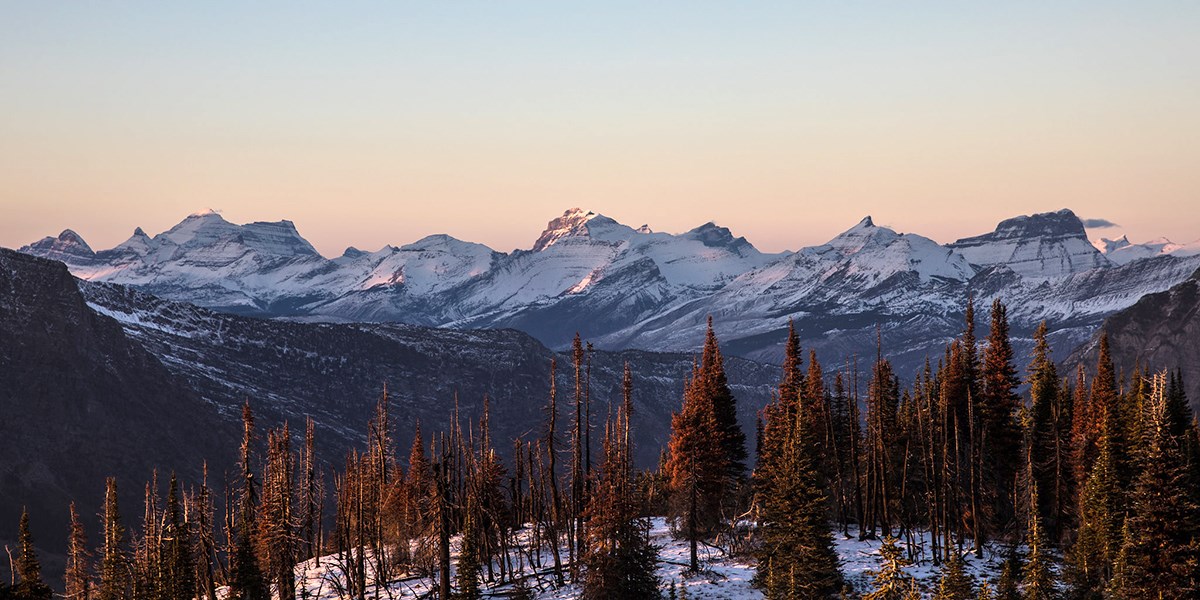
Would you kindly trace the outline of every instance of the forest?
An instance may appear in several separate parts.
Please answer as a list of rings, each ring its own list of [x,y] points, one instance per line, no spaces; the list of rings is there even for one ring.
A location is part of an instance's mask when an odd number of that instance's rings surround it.
[[[417,597],[472,600],[485,597],[531,598],[568,587],[584,599],[682,598],[688,593],[656,574],[661,552],[650,536],[652,518],[665,518],[672,535],[688,545],[686,571],[703,572],[710,548],[754,564],[754,586],[766,599],[1067,599],[1200,597],[1200,432],[1185,395],[1182,377],[1165,365],[1141,365],[1124,374],[1115,369],[1103,334],[1096,365],[1060,373],[1042,323],[1029,365],[1015,365],[1005,304],[993,302],[986,339],[977,339],[974,302],[968,298],[963,331],[911,381],[901,381],[881,345],[861,373],[857,361],[825,366],[813,350],[805,354],[790,325],[779,389],[750,434],[742,430],[711,318],[703,348],[694,362],[657,469],[635,468],[630,422],[637,418],[636,393],[628,367],[616,411],[593,414],[588,345],[576,335],[570,356],[573,389],[557,389],[555,360],[546,366],[551,388],[538,434],[511,440],[492,439],[487,400],[480,418],[462,421],[456,405],[447,431],[422,432],[418,421],[411,449],[397,448],[390,396],[385,386],[359,449],[332,463],[320,459],[313,420],[260,433],[250,399],[243,408],[238,471],[223,481],[180,482],[173,474],[147,482],[107,481],[100,531],[88,532],[71,504],[72,527],[61,595],[46,584],[28,516],[22,516],[0,599],[147,600],[203,599],[398,598],[404,588]],[[880,565],[865,586],[847,578],[834,547],[836,539],[879,540]],[[991,548],[1006,556],[997,572],[978,577],[963,565]],[[145,499],[136,518],[117,502],[117,486],[144,484]],[[935,581],[918,581],[908,570],[916,563],[934,568]],[[308,571],[318,564],[321,588],[312,588]]]

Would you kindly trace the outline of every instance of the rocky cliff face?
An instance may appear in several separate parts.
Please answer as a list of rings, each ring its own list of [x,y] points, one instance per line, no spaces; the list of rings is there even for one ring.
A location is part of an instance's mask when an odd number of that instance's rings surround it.
[[[130,516],[144,484],[158,467],[164,476],[174,469],[187,481],[198,481],[206,458],[218,474],[233,459],[228,435],[236,435],[199,396],[184,386],[148,352],[127,337],[120,324],[89,309],[65,265],[0,248],[0,508],[0,523],[15,524],[24,505],[30,510],[39,544],[54,551],[66,546],[68,503],[75,500],[84,519],[92,524],[103,497],[105,477],[116,476]]]
[[[1089,372],[1094,371],[1098,350],[1098,339],[1101,332],[1108,333],[1114,364],[1128,375],[1137,365],[1154,370],[1177,369],[1182,373],[1187,393],[1193,410],[1200,414],[1200,344],[1196,344],[1200,337],[1200,271],[1196,271],[1190,278],[1166,291],[1144,296],[1132,306],[1116,313],[1106,319],[1097,335],[1071,355],[1067,362],[1072,365],[1083,364]]]

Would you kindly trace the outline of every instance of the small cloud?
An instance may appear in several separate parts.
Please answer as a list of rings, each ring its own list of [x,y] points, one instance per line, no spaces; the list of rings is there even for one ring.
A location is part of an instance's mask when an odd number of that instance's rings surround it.
[[[1100,218],[1081,219],[1085,228],[1110,228],[1119,227],[1119,225],[1106,219]]]

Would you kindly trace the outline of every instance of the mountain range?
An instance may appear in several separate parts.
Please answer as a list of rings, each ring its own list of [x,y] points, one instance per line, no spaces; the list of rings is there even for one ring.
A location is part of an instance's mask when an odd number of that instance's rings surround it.
[[[1065,352],[1086,341],[1106,316],[1186,279],[1200,264],[1200,244],[1090,242],[1081,220],[1070,210],[1015,217],[999,223],[994,231],[946,243],[876,225],[869,216],[825,244],[777,254],[764,253],[723,227],[710,222],[678,235],[631,227],[594,212],[572,209],[551,220],[529,249],[504,253],[445,235],[432,235],[406,245],[369,252],[351,248],[332,260],[319,254],[290,221],[233,224],[211,210],[190,215],[173,228],[152,237],[139,228],[124,244],[97,252],[70,229],[21,248],[22,252],[62,261],[81,279],[125,285],[162,298],[192,303],[221,312],[307,321],[400,323],[461,329],[513,328],[525,331],[552,348],[564,348],[577,331],[600,348],[690,352],[700,345],[707,316],[715,317],[717,332],[732,354],[777,363],[788,320],[794,318],[804,344],[835,364],[872,352],[878,338],[902,368],[914,369],[962,330],[967,297],[974,296],[982,320],[993,298],[1007,303],[1019,352],[1028,348],[1028,335],[1041,319],[1049,322],[1052,341]]]
[[[241,406],[248,400],[254,410],[261,444],[267,430],[289,423],[295,444],[300,444],[307,416],[315,420],[318,459],[324,466],[340,464],[348,452],[364,448],[367,422],[384,390],[388,390],[396,447],[406,451],[419,422],[426,436],[451,429],[456,411],[464,428],[479,421],[486,398],[491,407],[491,428],[501,454],[511,454],[513,440],[533,441],[542,437],[550,391],[551,360],[556,360],[560,427],[566,427],[575,394],[570,354],[556,353],[525,333],[509,329],[460,330],[391,323],[309,323],[239,316],[163,299],[126,286],[75,279],[61,263],[0,248],[0,406],[0,521],[14,523],[27,506],[37,527],[39,546],[57,556],[67,539],[67,505],[73,500],[93,531],[108,475],[118,477],[122,506],[132,515],[141,504],[142,486],[158,468],[161,479],[176,471],[186,485],[198,484],[207,460],[210,481],[221,494],[233,467],[240,436]],[[695,359],[691,354],[596,350],[590,354],[588,393],[597,427],[620,399],[624,365],[631,368],[639,466],[655,465]],[[726,366],[744,430],[749,431],[780,377],[779,367],[727,356]]]

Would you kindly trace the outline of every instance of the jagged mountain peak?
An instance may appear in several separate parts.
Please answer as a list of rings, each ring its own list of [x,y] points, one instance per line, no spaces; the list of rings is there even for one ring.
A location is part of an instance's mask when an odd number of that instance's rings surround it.
[[[21,248],[19,251],[69,263],[73,259],[89,259],[94,257],[95,253],[79,234],[70,229],[65,229],[57,236],[49,236]]]
[[[90,247],[79,234],[70,229],[65,229],[57,236],[57,240],[65,244],[77,245],[86,248],[90,251]]]
[[[544,250],[564,238],[571,237],[586,236],[588,232],[586,227],[587,223],[600,215],[591,211],[585,211],[580,208],[572,208],[565,211],[562,216],[553,219],[548,223],[546,228],[535,242],[533,248],[535,252]]]
[[[1101,238],[1093,244],[1100,252],[1107,255],[1118,249],[1130,246],[1131,244],[1126,234],[1120,238],[1115,240],[1107,238]]]
[[[859,252],[865,247],[872,244],[888,244],[900,237],[898,233],[887,227],[876,226],[870,216],[866,216],[855,225],[849,229],[836,236],[822,247],[834,249],[844,255],[850,255]]]

